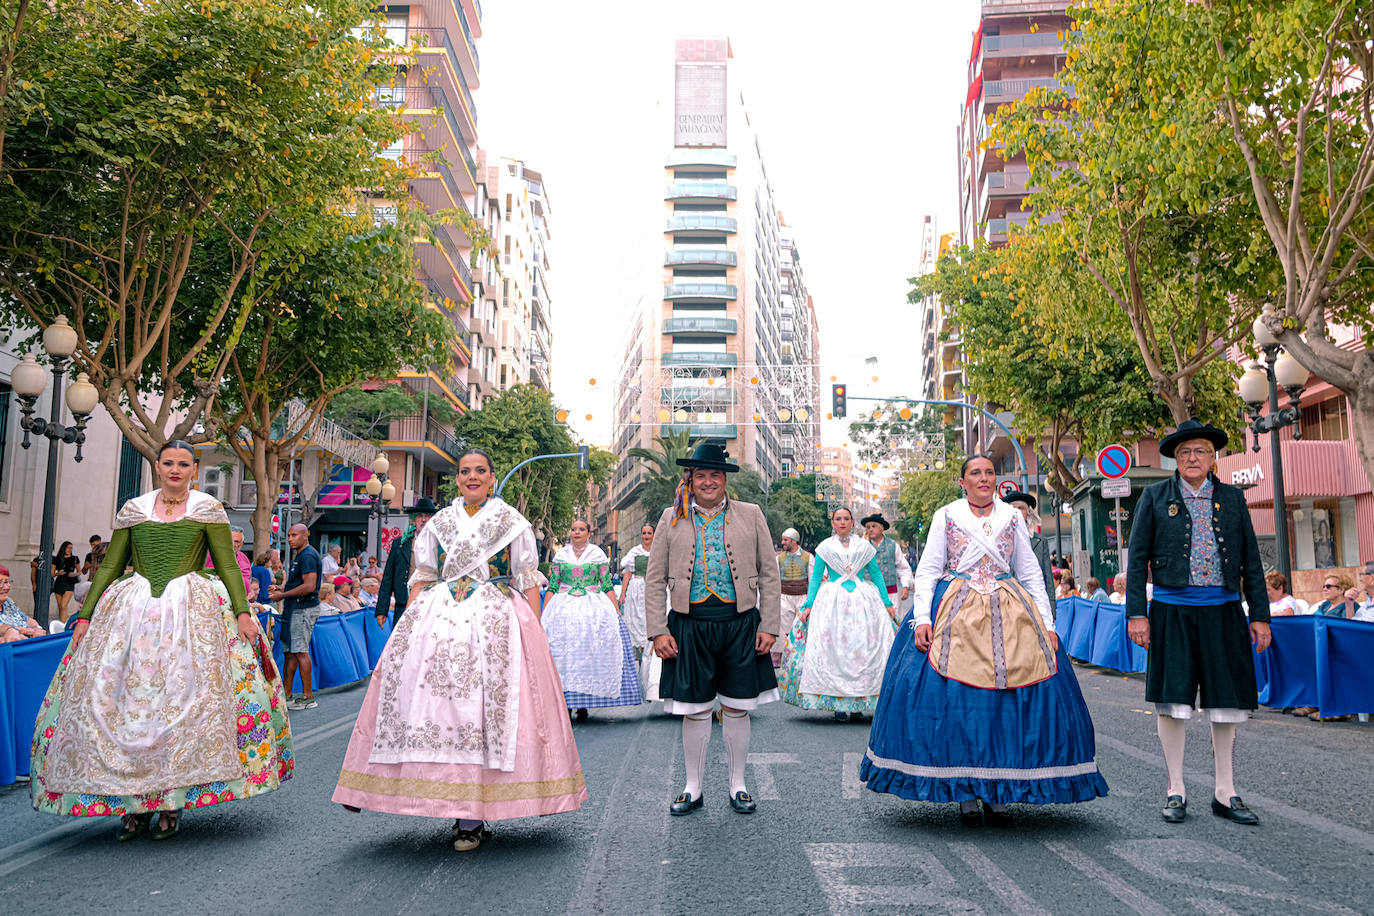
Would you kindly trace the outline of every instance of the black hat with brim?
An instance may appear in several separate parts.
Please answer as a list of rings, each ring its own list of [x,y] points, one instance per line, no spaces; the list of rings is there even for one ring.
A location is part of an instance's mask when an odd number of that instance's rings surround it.
[[[1033,509],[1037,508],[1037,499],[1031,494],[1020,491],[1012,491],[1001,498],[1004,503],[1011,504],[1018,502],[1024,502]]]
[[[1218,428],[1190,418],[1182,422],[1176,431],[1163,438],[1159,444],[1159,451],[1164,457],[1173,458],[1177,448],[1181,443],[1195,439],[1208,440],[1216,451],[1228,445],[1229,437],[1226,432]]]
[[[433,515],[437,513],[438,509],[430,498],[426,496],[421,496],[414,505],[406,508],[407,515],[418,515],[420,514]]]
[[[884,530],[890,530],[890,524],[881,513],[876,513],[866,517],[861,520],[860,524],[865,527],[870,523],[876,523],[881,524]]]
[[[677,459],[677,464],[682,467],[692,469],[704,469],[719,470],[729,474],[740,470],[739,465],[730,461],[728,453],[722,443],[711,441],[704,441],[697,444],[690,457]]]

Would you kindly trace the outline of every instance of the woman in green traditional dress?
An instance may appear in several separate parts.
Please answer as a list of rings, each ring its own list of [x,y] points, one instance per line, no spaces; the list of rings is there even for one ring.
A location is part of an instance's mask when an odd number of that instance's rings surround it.
[[[162,488],[129,501],[119,511],[109,549],[80,612],[70,643],[40,709],[32,747],[32,798],[36,810],[71,816],[121,816],[120,840],[133,839],[152,829],[155,840],[176,834],[180,812],[274,791],[293,771],[291,739],[280,682],[247,601],[224,508],[216,499],[189,488],[198,471],[192,446],[177,439],[162,446],[156,466]],[[230,599],[225,603],[204,568],[207,551]]]

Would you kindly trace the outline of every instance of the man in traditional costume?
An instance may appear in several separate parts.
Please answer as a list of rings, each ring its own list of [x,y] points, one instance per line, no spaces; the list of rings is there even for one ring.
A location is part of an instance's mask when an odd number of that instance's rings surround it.
[[[682,716],[686,784],[669,809],[672,815],[686,815],[701,807],[704,766],[711,733],[712,710],[718,701],[722,711],[722,730],[729,766],[731,808],[739,813],[752,813],[757,805],[745,788],[744,776],[750,738],[750,710],[779,698],[770,652],[780,630],[780,580],[767,521],[758,506],[726,497],[726,474],[740,470],[718,442],[699,443],[690,457],[677,460],[686,470],[672,506],[660,517],[646,575],[646,621],[654,652],[664,660],[660,689],[666,713]]]
[[[913,582],[913,573],[904,553],[895,540],[885,537],[890,525],[882,513],[875,513],[860,520],[866,538],[873,546],[891,604],[903,610],[910,596]]]
[[[781,595],[780,604],[781,609],[779,639],[770,656],[776,669],[782,659],[780,647],[786,640],[786,634],[790,632],[797,613],[806,598],[813,556],[800,547],[800,533],[794,528],[788,528],[781,535],[781,545],[783,549],[777,556],[780,578]]]
[[[1145,489],[1136,508],[1129,549],[1126,606],[1130,639],[1148,650],[1146,700],[1155,703],[1157,728],[1165,756],[1169,782],[1162,817],[1168,823],[1182,823],[1186,817],[1186,790],[1183,778],[1185,723],[1196,711],[1210,721],[1215,761],[1215,792],[1210,806],[1215,815],[1243,825],[1258,825],[1258,817],[1243,804],[1234,787],[1233,756],[1237,722],[1245,721],[1258,704],[1252,645],[1262,653],[1270,644],[1270,612],[1263,567],[1249,511],[1242,490],[1223,483],[1211,472],[1216,451],[1228,443],[1225,431],[1189,418],[1159,443],[1160,454],[1177,460],[1176,475]],[[1153,578],[1153,599],[1147,605],[1146,584]],[[1241,604],[1242,593],[1249,605],[1249,621]]]

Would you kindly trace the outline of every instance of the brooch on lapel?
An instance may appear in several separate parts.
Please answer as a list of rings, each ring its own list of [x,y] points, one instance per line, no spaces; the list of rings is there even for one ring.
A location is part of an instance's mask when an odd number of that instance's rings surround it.
[[[1219,502],[1214,502],[1214,510],[1219,511],[1221,507]]]
[[[1179,511],[1179,506],[1175,503],[1170,503],[1168,510],[1168,514],[1170,517],[1174,517],[1178,515]]]

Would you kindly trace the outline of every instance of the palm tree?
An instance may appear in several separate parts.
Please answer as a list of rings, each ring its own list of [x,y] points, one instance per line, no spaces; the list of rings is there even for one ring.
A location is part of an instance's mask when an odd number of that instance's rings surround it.
[[[672,504],[675,491],[681,479],[682,469],[676,463],[679,458],[688,458],[699,440],[684,430],[653,438],[651,448],[634,447],[626,451],[626,456],[644,462],[648,474],[645,487],[639,499],[645,518],[651,521],[656,520],[662,512]]]

